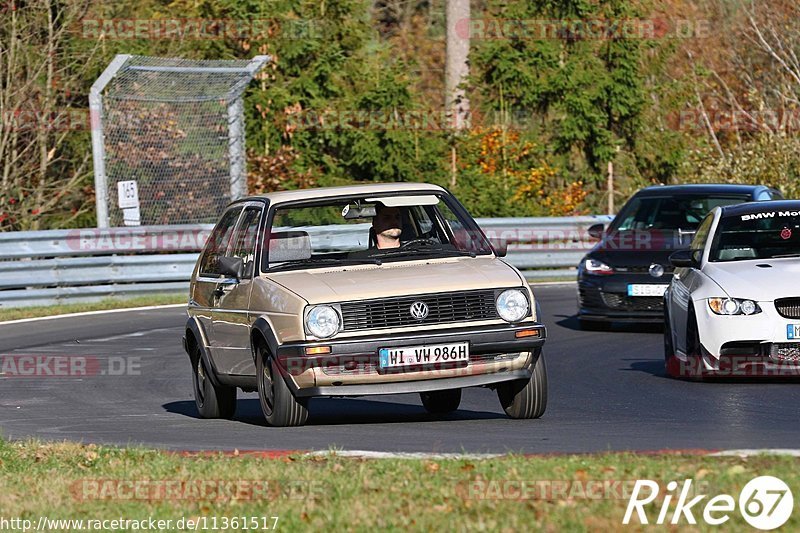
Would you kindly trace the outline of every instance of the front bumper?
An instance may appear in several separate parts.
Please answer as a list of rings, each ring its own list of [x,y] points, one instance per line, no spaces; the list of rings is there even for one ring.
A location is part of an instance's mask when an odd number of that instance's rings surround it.
[[[584,273],[578,278],[578,317],[585,319],[597,321],[608,321],[652,323],[663,323],[663,296],[627,296],[628,284],[647,284],[668,285],[671,280],[671,274],[666,274],[659,278],[655,278],[647,274],[631,273],[602,276],[589,275]]]
[[[286,382],[297,396],[353,396],[427,391],[490,385],[506,381],[530,377],[530,370],[545,341],[546,331],[544,325],[536,323],[515,326],[505,325],[460,328],[421,332],[404,332],[380,337],[366,336],[322,341],[287,343],[279,347],[276,354],[281,370],[285,372]],[[470,361],[466,363],[429,365],[392,370],[380,369],[378,352],[382,348],[399,348],[410,346],[457,343],[469,342]],[[306,355],[307,349],[316,349],[329,346],[330,353],[323,355]],[[516,333],[525,330],[537,330],[538,336],[517,338]]]
[[[716,315],[709,310],[706,299],[702,299],[694,302],[703,356],[685,359],[688,370],[708,376],[723,377],[800,377],[800,339],[791,338],[787,332],[787,326],[800,323],[800,319],[785,318],[779,315],[773,302],[758,302],[763,312],[749,316],[728,316]]]

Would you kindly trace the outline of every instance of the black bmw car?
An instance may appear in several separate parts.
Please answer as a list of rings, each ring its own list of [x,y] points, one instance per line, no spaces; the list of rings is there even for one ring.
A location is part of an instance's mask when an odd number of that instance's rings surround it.
[[[663,322],[663,294],[671,280],[672,270],[668,258],[673,251],[688,248],[698,226],[708,212],[715,207],[754,201],[783,199],[779,191],[763,186],[720,184],[698,185],[652,186],[641,190],[631,197],[606,229],[601,223],[590,227],[587,232],[600,240],[583,259],[578,268],[578,317],[581,328],[592,329],[614,322]]]

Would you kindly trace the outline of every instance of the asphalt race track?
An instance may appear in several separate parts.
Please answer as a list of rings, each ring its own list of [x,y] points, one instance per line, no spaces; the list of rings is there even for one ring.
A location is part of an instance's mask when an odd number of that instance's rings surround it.
[[[196,417],[188,359],[180,344],[186,312],[177,308],[95,315],[0,326],[0,355],[89,355],[102,371],[91,377],[0,377],[0,433],[10,439],[35,438],[129,445],[136,444],[174,449],[290,449],[315,450],[340,449],[410,452],[581,452],[615,450],[794,448],[799,444],[800,384],[759,382],[698,383],[669,380],[663,373],[662,333],[659,329],[626,327],[609,332],[583,332],[576,329],[574,285],[535,287],[549,332],[546,350],[550,389],[548,410],[541,420],[514,421],[505,417],[492,390],[466,389],[460,410],[441,421],[425,413],[416,394],[352,399],[313,399],[308,426],[297,428],[270,428],[264,424],[255,394],[240,395],[235,420],[203,420]]]

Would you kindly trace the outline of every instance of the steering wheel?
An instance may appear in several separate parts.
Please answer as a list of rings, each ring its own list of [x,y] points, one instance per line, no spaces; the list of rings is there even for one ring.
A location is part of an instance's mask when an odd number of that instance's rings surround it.
[[[402,243],[400,248],[406,248],[417,245],[433,246],[442,244],[440,242],[434,239],[430,238],[418,238]]]

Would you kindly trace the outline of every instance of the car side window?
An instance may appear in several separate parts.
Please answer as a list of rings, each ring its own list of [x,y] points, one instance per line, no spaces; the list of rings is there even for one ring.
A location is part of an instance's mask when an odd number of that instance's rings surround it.
[[[700,225],[692,241],[691,246],[691,250],[700,250],[704,249],[709,235],[711,226],[714,218],[713,214],[708,214]]]
[[[763,190],[758,193],[756,200],[759,201],[766,201],[774,199],[772,193],[768,190]]]
[[[245,209],[240,221],[234,240],[233,250],[231,256],[243,259],[243,275],[244,279],[251,278],[254,272],[256,249],[256,245],[258,237],[258,230],[262,212],[262,207],[252,206]]]
[[[442,241],[446,240],[465,250],[479,251],[483,248],[480,238],[464,226],[460,219],[445,202],[441,202],[433,208],[438,212],[440,220],[446,227],[441,229],[445,231]]]
[[[218,263],[218,258],[226,253],[237,221],[242,211],[242,206],[236,206],[225,212],[210,236],[202,257],[199,271],[200,275],[219,276]]]

